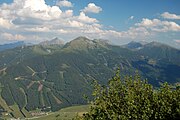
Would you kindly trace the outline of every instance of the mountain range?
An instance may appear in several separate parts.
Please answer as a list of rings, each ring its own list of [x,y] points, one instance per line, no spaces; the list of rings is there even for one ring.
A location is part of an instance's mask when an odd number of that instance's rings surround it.
[[[13,117],[17,117],[16,112],[13,111],[19,111],[19,117],[27,117],[31,111],[38,109],[42,111],[55,111],[65,107],[80,104],[86,104],[86,100],[81,96],[85,95],[90,96],[92,91],[92,81],[96,80],[100,83],[106,85],[109,79],[113,76],[116,69],[120,67],[121,74],[125,75],[129,74],[133,75],[137,69],[143,78],[147,78],[149,83],[150,83],[155,87],[159,87],[159,83],[166,82],[173,84],[180,82],[180,74],[177,72],[180,71],[180,50],[171,47],[157,42],[143,43],[132,42],[126,45],[120,46],[111,45],[106,41],[95,39],[96,40],[91,40],[85,37],[79,37],[65,44],[57,38],[51,41],[44,42],[37,45],[18,47],[6,50],[0,52],[0,94],[1,92],[0,101],[0,111],[6,112]]]
[[[5,51],[3,50],[11,49],[21,46],[25,45],[24,41],[18,41],[20,42],[16,42],[7,44],[0,45],[0,51]]]

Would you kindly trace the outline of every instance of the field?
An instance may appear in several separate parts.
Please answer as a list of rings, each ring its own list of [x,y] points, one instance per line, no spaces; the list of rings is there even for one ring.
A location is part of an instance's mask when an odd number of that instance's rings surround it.
[[[75,106],[62,109],[56,112],[51,113],[48,115],[40,117],[32,118],[28,119],[31,120],[70,120],[77,115],[82,115],[84,113],[88,112],[89,106],[90,105],[82,105],[80,106]]]

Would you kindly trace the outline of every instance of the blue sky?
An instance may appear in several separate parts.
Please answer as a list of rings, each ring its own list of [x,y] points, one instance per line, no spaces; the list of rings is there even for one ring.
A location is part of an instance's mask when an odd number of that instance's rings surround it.
[[[71,1],[74,5],[75,9],[74,10],[75,14],[78,15],[80,10],[84,8],[85,5],[86,7],[88,3],[94,3],[102,8],[104,10],[99,14],[94,14],[96,15],[90,14],[90,15],[97,18],[101,21],[103,25],[109,26],[113,26],[118,30],[126,30],[135,23],[139,21],[143,18],[145,17],[148,18],[155,18],[159,17],[160,14],[166,11],[180,15],[180,1],[178,0],[168,0],[109,0],[105,1],[97,0],[71,0]],[[127,19],[131,16],[135,16],[135,19],[127,24]],[[52,1],[54,0],[46,0],[47,4],[53,5],[56,3]]]
[[[180,48],[180,0],[109,0],[105,1],[99,0],[35,0],[0,0],[0,44],[2,44],[17,41],[24,41],[28,42],[37,43],[42,41],[51,39],[54,37],[58,37],[66,41],[72,40],[74,38],[80,36],[85,36],[94,39],[94,38],[107,39],[114,44],[123,44],[127,43],[131,41],[158,41],[175,47]]]

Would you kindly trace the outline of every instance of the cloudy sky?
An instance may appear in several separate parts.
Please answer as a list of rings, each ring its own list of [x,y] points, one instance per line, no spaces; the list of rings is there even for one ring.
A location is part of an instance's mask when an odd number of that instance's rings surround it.
[[[34,43],[38,43],[45,40],[49,40],[55,37],[59,37],[65,41],[71,40],[79,36],[85,36],[92,39],[97,38],[103,39],[107,39],[114,44],[123,44],[132,41],[157,41],[168,44],[175,47],[180,48],[180,0],[0,0],[0,44],[2,44],[17,41],[22,41]]]

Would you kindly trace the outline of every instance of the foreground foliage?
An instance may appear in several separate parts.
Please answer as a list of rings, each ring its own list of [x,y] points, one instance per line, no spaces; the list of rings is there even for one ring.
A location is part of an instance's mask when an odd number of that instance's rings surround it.
[[[102,86],[96,82],[95,81],[93,95],[95,98],[93,102],[92,103],[89,113],[85,114],[81,117],[77,117],[76,119],[91,120],[119,120],[117,119],[124,120],[151,120],[158,119],[171,120],[180,118],[180,91],[179,87],[173,87],[165,83],[159,88],[157,89],[153,89],[152,85],[148,84],[146,80],[141,80],[140,76],[137,73],[133,78],[132,76],[128,76],[123,78],[119,76],[119,72],[117,72],[115,76],[109,81],[108,86]]]

